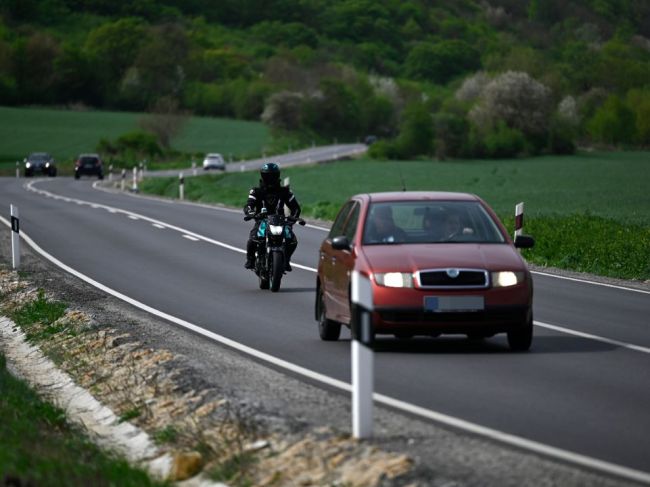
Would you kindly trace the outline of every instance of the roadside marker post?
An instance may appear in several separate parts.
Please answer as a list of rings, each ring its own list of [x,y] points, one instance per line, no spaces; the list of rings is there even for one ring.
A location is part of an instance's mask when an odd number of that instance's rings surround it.
[[[134,166],[132,172],[133,172],[132,181],[132,191],[134,192],[138,192],[138,171],[137,166]]]
[[[373,309],[372,286],[368,277],[361,274],[355,270],[352,274],[352,291],[351,299],[353,308],[351,324],[352,338],[351,350],[352,368],[352,420],[353,436],[358,439],[366,439],[373,436],[373,401],[374,379],[374,353],[371,347],[374,336],[372,325],[371,314]]]
[[[18,270],[20,266],[20,243],[19,232],[20,228],[19,223],[19,214],[18,207],[12,204],[10,206],[11,223],[12,237],[11,241],[12,245],[12,266],[14,270]]]
[[[122,169],[121,176],[121,191],[124,191],[125,189],[125,183],[126,173],[126,169]]]
[[[111,164],[110,163],[109,167],[108,182],[112,181],[113,175],[113,165]]]
[[[523,234],[524,210],[524,202],[521,202],[516,205],[515,212],[515,228],[514,237],[515,239],[519,236]]]
[[[197,176],[196,162],[193,159],[192,161],[192,168],[193,176]]]
[[[16,178],[20,178],[20,165],[19,161],[16,161]]]
[[[180,173],[179,174],[179,198],[180,200],[184,200],[184,176],[182,172]]]

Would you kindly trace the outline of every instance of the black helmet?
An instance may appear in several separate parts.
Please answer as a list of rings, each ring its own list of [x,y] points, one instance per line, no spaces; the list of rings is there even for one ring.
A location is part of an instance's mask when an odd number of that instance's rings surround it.
[[[278,165],[274,163],[266,163],[260,168],[261,179],[264,185],[269,186],[280,186],[280,169]]]

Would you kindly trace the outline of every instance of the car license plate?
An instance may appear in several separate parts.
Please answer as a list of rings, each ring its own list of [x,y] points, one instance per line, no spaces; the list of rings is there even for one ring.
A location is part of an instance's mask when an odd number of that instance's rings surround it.
[[[424,296],[424,310],[430,312],[465,312],[480,311],[484,310],[484,296]]]

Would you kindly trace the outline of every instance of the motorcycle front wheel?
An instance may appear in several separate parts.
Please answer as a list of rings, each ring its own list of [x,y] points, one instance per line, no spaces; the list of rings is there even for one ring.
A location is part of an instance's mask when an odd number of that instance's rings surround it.
[[[277,292],[280,288],[281,280],[284,273],[284,256],[282,252],[273,252],[272,257],[272,267],[271,272],[270,287],[272,292]]]

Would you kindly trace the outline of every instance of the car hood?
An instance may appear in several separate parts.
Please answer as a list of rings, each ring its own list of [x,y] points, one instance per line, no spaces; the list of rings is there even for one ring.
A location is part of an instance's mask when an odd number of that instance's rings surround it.
[[[446,243],[444,244],[405,244],[364,246],[362,250],[373,272],[413,272],[424,269],[443,268],[469,268],[484,269],[492,271],[503,270],[522,270],[527,267],[515,248],[508,244]]]

